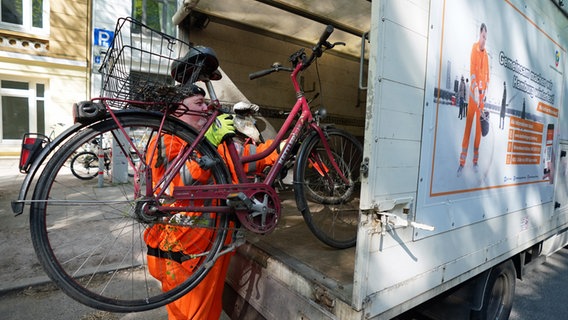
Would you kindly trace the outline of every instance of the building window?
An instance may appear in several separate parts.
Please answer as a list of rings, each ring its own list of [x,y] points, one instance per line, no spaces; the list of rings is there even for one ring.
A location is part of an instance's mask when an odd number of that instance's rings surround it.
[[[1,132],[0,141],[13,140],[20,140],[25,132],[30,132],[45,133],[45,95],[46,87],[44,83],[32,81],[28,82],[23,81],[5,80],[0,80],[0,88]]]
[[[34,34],[39,33],[45,34],[48,33],[49,23],[49,0],[0,0],[1,4],[0,9],[0,28],[5,29],[30,33]]]
[[[175,27],[172,22],[172,18],[177,10],[177,0],[132,0],[133,18],[145,24],[151,28],[165,33],[171,35],[175,35]],[[133,30],[133,32],[140,31],[138,30]]]

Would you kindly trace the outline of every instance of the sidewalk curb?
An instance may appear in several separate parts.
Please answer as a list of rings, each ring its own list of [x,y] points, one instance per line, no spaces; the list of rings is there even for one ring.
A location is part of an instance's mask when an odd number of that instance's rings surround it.
[[[55,286],[55,284],[49,277],[45,276],[38,276],[36,277],[20,280],[14,283],[10,286],[0,286],[0,297],[5,295],[24,290],[30,288],[42,286],[46,285],[51,284]]]

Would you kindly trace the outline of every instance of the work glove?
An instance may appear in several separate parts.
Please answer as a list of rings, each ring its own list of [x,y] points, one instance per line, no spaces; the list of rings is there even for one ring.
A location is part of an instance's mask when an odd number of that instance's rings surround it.
[[[230,137],[235,135],[235,129],[233,120],[233,116],[229,114],[222,114],[215,119],[215,121],[207,131],[205,134],[205,136],[209,142],[215,146],[217,146],[222,142],[225,137]]]
[[[259,111],[259,106],[257,105],[245,102],[237,102],[233,107],[233,112],[234,112],[238,114],[245,114],[249,113],[251,114],[255,113]]]

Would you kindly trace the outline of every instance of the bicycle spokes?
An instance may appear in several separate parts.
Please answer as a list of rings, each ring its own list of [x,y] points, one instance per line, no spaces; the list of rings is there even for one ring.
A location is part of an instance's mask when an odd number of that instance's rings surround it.
[[[314,168],[322,177],[326,175],[329,171],[329,169],[322,162],[317,155],[312,155],[309,160],[310,166]]]
[[[228,215],[214,212],[201,213],[202,218],[186,218],[183,208],[187,202],[173,200],[169,205],[164,199],[156,200],[152,194],[146,195],[145,179],[130,177],[124,182],[113,182],[111,177],[104,176],[103,186],[99,186],[97,179],[89,180],[76,179],[65,164],[78,148],[100,133],[116,132],[118,125],[113,121],[102,121],[82,131],[56,151],[48,163],[37,183],[31,208],[30,222],[33,244],[40,262],[48,274],[68,295],[89,306],[109,311],[122,312],[140,311],[158,307],[182,295],[196,286],[212,266],[223,248],[228,232]],[[128,130],[124,131],[141,145],[147,146],[162,125],[158,116],[122,114],[120,118],[120,125]],[[179,257],[176,269],[189,264],[192,268],[177,269],[177,282],[170,287],[163,287],[154,277],[175,271],[157,263],[165,260],[159,257]],[[181,127],[176,123],[167,122],[163,127],[163,133],[168,134],[185,143],[192,142],[195,137],[192,131]],[[201,183],[214,185],[227,183],[224,167],[217,165],[210,169],[211,177]],[[214,149],[207,145],[199,146],[198,152],[215,158]],[[148,245],[160,250],[157,255],[149,256]],[[172,211],[155,211],[159,206],[170,207]],[[146,155],[138,161],[146,166]],[[210,202],[214,209],[220,202]],[[161,239],[157,244],[151,239]]]

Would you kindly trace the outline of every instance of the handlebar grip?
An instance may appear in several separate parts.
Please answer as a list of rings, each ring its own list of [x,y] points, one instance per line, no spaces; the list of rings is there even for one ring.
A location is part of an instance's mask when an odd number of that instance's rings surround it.
[[[327,25],[327,26],[320,38],[317,45],[318,46],[326,42],[327,40],[333,32],[334,31],[334,27],[331,25]]]
[[[264,70],[263,70],[251,73],[250,75],[249,73],[249,79],[251,80],[262,77],[271,73],[275,71],[275,69],[266,69]]]

